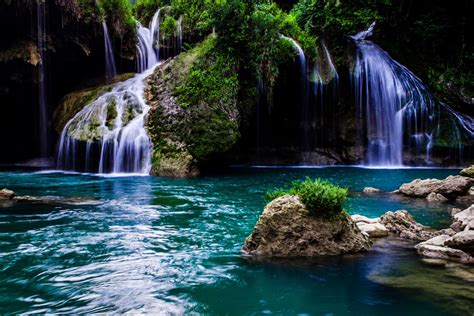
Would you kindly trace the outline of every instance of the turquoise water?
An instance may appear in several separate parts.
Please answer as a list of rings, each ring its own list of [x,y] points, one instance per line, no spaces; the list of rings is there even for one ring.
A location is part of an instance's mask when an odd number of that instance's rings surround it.
[[[423,265],[412,249],[398,244],[388,248],[385,242],[374,247],[374,251],[363,255],[328,258],[314,260],[262,261],[242,256],[239,251],[245,239],[251,232],[265,203],[264,193],[268,190],[307,176],[322,177],[349,188],[352,192],[347,207],[352,212],[376,217],[388,210],[407,209],[422,223],[442,227],[449,223],[448,206],[434,208],[422,202],[414,204],[385,195],[368,197],[358,193],[366,186],[374,186],[389,191],[414,178],[439,177],[455,174],[458,170],[434,170],[422,169],[378,170],[354,168],[324,168],[320,169],[234,169],[224,174],[193,179],[170,179],[147,177],[105,177],[73,174],[5,172],[0,173],[0,186],[9,188],[21,195],[49,196],[81,198],[82,203],[64,204],[60,203],[46,204],[22,203],[0,206],[0,313],[98,313],[145,312],[159,314],[197,313],[239,315],[244,314],[379,315],[424,314],[436,315],[459,314],[452,306],[453,301],[466,308],[474,307],[471,299],[449,294],[440,294],[419,282],[414,285],[385,279],[415,274],[432,279],[441,275],[440,270]],[[473,285],[446,277],[454,284],[465,288]]]

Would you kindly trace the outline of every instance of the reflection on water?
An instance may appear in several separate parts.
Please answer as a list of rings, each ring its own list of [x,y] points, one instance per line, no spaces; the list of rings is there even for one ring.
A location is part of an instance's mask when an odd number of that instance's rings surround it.
[[[453,276],[444,270],[424,265],[411,248],[378,246],[369,254],[353,256],[290,261],[260,261],[240,256],[240,247],[251,231],[265,203],[263,196],[266,191],[306,176],[323,177],[350,188],[353,193],[347,206],[351,212],[375,217],[388,210],[407,209],[421,222],[441,227],[450,220],[446,207],[431,207],[423,202],[414,204],[385,195],[369,197],[358,193],[366,186],[375,186],[389,192],[403,183],[419,177],[444,177],[458,170],[379,170],[348,168],[325,168],[319,169],[237,169],[223,175],[191,179],[169,179],[146,177],[99,177],[91,175],[47,173],[0,173],[0,183],[22,195],[53,196],[65,199],[78,198],[93,200],[92,204],[45,204],[17,203],[0,207],[0,313],[60,313],[137,312],[165,314],[179,314],[193,312],[212,314],[257,314],[269,312],[280,314],[384,314],[388,315],[415,314],[446,315],[449,311],[443,302],[450,300],[462,308],[450,310],[453,315],[473,302],[468,299],[473,285],[465,278],[451,283]],[[426,290],[424,286],[412,285],[421,283],[421,278],[442,284],[447,280],[451,291]],[[454,293],[463,287],[468,289],[461,296]]]

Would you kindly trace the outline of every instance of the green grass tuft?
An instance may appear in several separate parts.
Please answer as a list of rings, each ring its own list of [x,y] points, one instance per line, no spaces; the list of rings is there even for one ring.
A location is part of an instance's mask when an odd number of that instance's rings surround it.
[[[319,216],[332,216],[344,213],[343,205],[347,199],[348,191],[346,188],[342,188],[325,180],[319,179],[314,179],[307,178],[303,181],[295,181],[290,188],[282,188],[267,192],[266,197],[269,201],[285,195],[291,195],[298,196],[303,204],[304,204],[312,215]]]

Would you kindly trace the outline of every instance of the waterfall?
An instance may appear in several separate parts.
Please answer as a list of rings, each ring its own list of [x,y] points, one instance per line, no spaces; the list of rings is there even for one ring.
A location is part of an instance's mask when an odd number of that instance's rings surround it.
[[[159,26],[160,20],[160,16],[161,8],[157,10],[157,11],[154,15],[150,24],[149,29],[150,31],[149,38],[152,43],[152,46],[156,47],[155,48],[155,53],[158,61],[160,58],[160,24]]]
[[[302,138],[303,144],[302,144],[305,150],[309,150],[309,128],[311,123],[311,119],[309,114],[308,93],[307,63],[305,55],[303,50],[297,42],[291,38],[285,36],[281,36],[291,42],[298,56],[299,69],[301,81],[301,102],[302,106],[301,113],[301,121],[303,125],[303,133]]]
[[[414,115],[420,110],[427,115],[427,107],[431,104],[425,104],[424,95],[424,87],[417,77],[396,62],[384,51],[372,42],[360,40],[357,44],[357,52],[354,79],[356,90],[356,100],[358,105],[359,117],[366,117],[366,131],[368,139],[367,160],[368,165],[391,165],[395,166],[404,164],[402,152],[403,146],[403,124],[401,112],[402,107],[406,104],[412,103]],[[429,118],[425,115],[424,119]]]
[[[48,158],[50,153],[49,148],[50,146],[49,141],[48,110],[46,90],[46,52],[45,48],[46,34],[46,3],[42,1],[37,1],[37,40],[38,50],[40,57],[40,61],[38,65],[38,93],[39,115],[39,127],[40,155],[41,158]]]
[[[105,21],[104,20],[102,24],[103,28],[104,41],[105,55],[106,81],[109,82],[117,75],[116,68],[115,60],[113,50],[107,26]]]
[[[422,81],[407,68],[391,58],[388,53],[372,42],[365,39],[373,33],[375,22],[367,30],[359,33],[352,37],[356,46],[356,54],[353,77],[359,124],[361,135],[365,134],[368,140],[366,164],[381,166],[403,166],[403,156],[404,148],[425,156],[425,161],[429,163],[432,148],[435,136],[433,133],[436,128],[440,129],[440,114],[450,112],[449,108],[436,100]],[[454,138],[457,144],[462,144],[457,126],[460,122],[455,122],[455,115],[451,114],[449,120],[455,131]]]
[[[151,156],[152,144],[145,127],[145,119],[149,109],[144,97],[144,87],[146,78],[153,73],[154,68],[158,65],[158,50],[155,49],[154,44],[159,33],[158,28],[159,10],[155,15],[149,29],[138,24],[137,32],[138,68],[141,72],[132,78],[114,85],[109,92],[104,93],[77,113],[65,126],[61,134],[57,159],[58,169],[104,173],[129,173],[148,174],[151,169]]]
[[[327,47],[322,40],[320,44],[317,48],[318,57],[314,64],[311,79],[313,86],[314,101],[316,105],[315,110],[315,116],[313,119],[317,126],[319,131],[316,135],[317,144],[320,146],[332,146],[336,135],[336,111],[335,104],[337,103],[339,83],[339,76]]]
[[[148,29],[139,24],[137,31],[137,48],[138,52],[137,65],[138,72],[143,72],[148,69],[155,65],[159,61],[160,45],[160,28],[159,24],[160,16],[160,8],[154,15]]]
[[[177,45],[177,54],[179,54],[181,52],[182,48],[182,16],[180,16],[178,20],[177,29],[178,38]]]

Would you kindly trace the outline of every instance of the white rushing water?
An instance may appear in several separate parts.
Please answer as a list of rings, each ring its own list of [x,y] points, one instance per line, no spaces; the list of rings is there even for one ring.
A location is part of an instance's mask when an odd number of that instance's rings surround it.
[[[37,1],[37,40],[38,50],[40,57],[40,61],[38,65],[38,93],[39,115],[39,127],[40,157],[43,158],[49,158],[50,152],[48,118],[48,108],[46,96],[46,59],[45,52],[46,30],[46,3],[41,1]]]
[[[102,24],[103,28],[104,44],[105,55],[106,81],[109,82],[117,75],[115,59],[114,55],[113,48],[108,30],[105,20]]]
[[[325,146],[333,144],[337,132],[336,123],[336,109],[339,85],[339,75],[334,64],[330,53],[323,40],[319,46],[317,46],[317,58],[314,64],[311,78],[311,82],[313,86],[314,102],[315,103],[313,121],[318,125],[318,130],[315,134],[317,146]]]
[[[293,39],[282,35],[282,37],[290,42],[296,51],[298,56],[298,60],[300,76],[301,105],[301,121],[303,129],[302,140],[302,146],[304,150],[309,150],[309,129],[311,122],[311,118],[309,114],[308,89],[308,85],[307,64],[306,57],[304,52],[300,45]]]
[[[145,127],[145,119],[149,109],[144,98],[144,82],[158,64],[158,50],[154,44],[159,36],[159,10],[153,18],[149,29],[139,25],[137,31],[138,41],[138,68],[140,73],[132,78],[114,85],[110,91],[103,94],[86,106],[67,123],[62,132],[59,147],[57,163],[59,169],[66,170],[105,173],[121,173],[148,174],[151,169],[151,153],[152,145]]]
[[[353,36],[356,46],[356,55],[353,76],[356,100],[358,107],[359,128],[363,129],[367,136],[368,142],[366,164],[374,166],[403,166],[403,155],[404,149],[425,157],[425,162],[429,163],[435,137],[439,134],[441,129],[450,130],[453,143],[451,145],[460,147],[460,158],[462,158],[462,135],[472,138],[474,127],[472,121],[454,111],[434,98],[424,83],[411,71],[393,59],[381,47],[365,39],[372,35],[375,25],[375,21],[368,29]],[[448,118],[441,125],[441,119],[443,115]]]
[[[177,54],[179,54],[181,52],[182,48],[182,28],[182,16],[180,16],[178,20],[177,27],[177,36],[178,34],[177,43]]]

